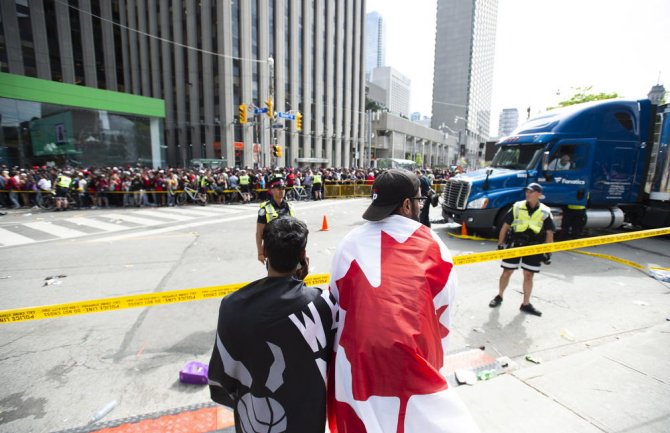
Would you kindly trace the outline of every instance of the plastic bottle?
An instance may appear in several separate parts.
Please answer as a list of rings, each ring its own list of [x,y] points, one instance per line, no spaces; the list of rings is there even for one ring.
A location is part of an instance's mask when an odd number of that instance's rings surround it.
[[[115,408],[115,406],[119,403],[115,400],[112,400],[93,415],[90,419],[89,424],[95,423],[104,417]]]

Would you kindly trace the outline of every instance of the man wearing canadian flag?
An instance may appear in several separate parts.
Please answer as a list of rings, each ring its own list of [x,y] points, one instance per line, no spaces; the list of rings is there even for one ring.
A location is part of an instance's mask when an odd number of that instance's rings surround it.
[[[332,265],[330,289],[340,304],[339,325],[329,379],[329,425],[332,433],[392,433],[479,432],[468,410],[448,384],[441,371],[456,286],[456,278],[450,253],[438,236],[427,227],[419,223],[419,213],[425,198],[420,196],[419,180],[414,174],[405,170],[391,169],[378,176],[372,185],[372,202],[363,215],[368,222],[349,233],[338,247]]]

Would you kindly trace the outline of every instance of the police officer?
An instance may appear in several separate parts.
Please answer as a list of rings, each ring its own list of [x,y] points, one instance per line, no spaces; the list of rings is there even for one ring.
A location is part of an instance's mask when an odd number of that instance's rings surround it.
[[[279,174],[275,174],[270,179],[268,185],[270,193],[269,200],[262,202],[258,213],[256,235],[256,240],[257,254],[258,260],[265,265],[266,258],[263,252],[262,237],[265,226],[271,221],[284,216],[295,216],[295,212],[291,204],[284,199],[285,195],[285,182],[283,176]]]
[[[498,249],[503,249],[507,247],[518,247],[553,242],[553,235],[555,227],[550,209],[539,201],[544,198],[542,194],[542,186],[536,183],[532,183],[524,188],[526,200],[516,202],[507,214],[499,235]],[[523,301],[520,307],[520,311],[541,317],[541,312],[530,303],[530,299],[533,287],[533,276],[540,271],[541,262],[545,261],[547,265],[551,254],[540,254],[502,260],[503,272],[499,280],[499,294],[488,303],[491,308],[498,307],[503,301],[503,294],[508,285],[512,272],[520,266],[523,271]],[[506,242],[508,231],[512,228],[510,240]]]
[[[251,199],[250,196],[250,177],[245,170],[240,170],[239,181],[240,189],[243,201],[243,203],[249,203]]]
[[[56,192],[55,207],[55,211],[65,211],[68,206],[68,193],[72,183],[71,173],[68,171],[64,171],[57,177],[56,184]]]
[[[314,172],[312,180],[312,191],[314,196],[314,200],[322,200],[322,186],[323,184],[321,172],[318,170]]]
[[[564,211],[562,220],[560,236],[559,240],[567,240],[580,238],[586,223],[586,206],[582,204],[568,204]]]

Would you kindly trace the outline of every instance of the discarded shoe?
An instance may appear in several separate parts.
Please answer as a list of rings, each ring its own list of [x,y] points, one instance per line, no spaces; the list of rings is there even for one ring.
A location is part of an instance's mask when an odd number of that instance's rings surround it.
[[[531,303],[524,305],[523,304],[520,306],[520,310],[526,313],[538,316],[542,316],[542,312],[536,309]]]
[[[503,298],[499,295],[497,295],[490,301],[489,306],[489,307],[493,308],[497,307],[503,302]]]

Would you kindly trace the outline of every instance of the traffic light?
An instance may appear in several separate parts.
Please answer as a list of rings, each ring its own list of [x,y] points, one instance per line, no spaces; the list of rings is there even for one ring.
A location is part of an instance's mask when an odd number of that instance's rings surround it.
[[[301,131],[302,129],[302,120],[303,116],[302,114],[298,112],[296,115],[296,129],[297,131]]]
[[[272,153],[274,157],[278,157],[279,155],[279,146],[277,145],[273,145],[272,148]]]
[[[277,157],[281,157],[283,153],[282,152],[282,147],[278,145],[274,147],[276,147],[276,155]]]
[[[273,106],[273,102],[271,98],[268,98],[265,102],[267,109],[267,116],[272,119],[274,118]]]
[[[240,104],[239,107],[239,123],[242,124],[246,124],[247,122],[247,105],[245,104]]]

